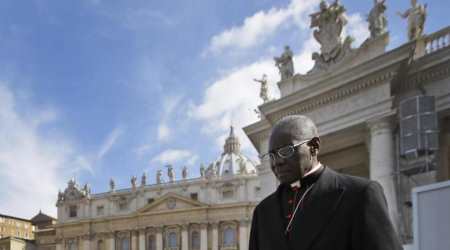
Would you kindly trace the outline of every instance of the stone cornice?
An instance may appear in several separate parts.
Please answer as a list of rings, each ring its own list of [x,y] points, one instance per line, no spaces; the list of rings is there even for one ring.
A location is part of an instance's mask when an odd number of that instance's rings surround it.
[[[423,84],[427,84],[443,79],[450,77],[450,47],[446,49],[437,52],[442,52],[447,55],[444,57],[440,54],[436,52],[428,55],[421,58],[417,61],[413,63],[407,79],[401,81],[397,83],[393,88],[395,93],[399,93],[410,90],[416,89]],[[439,57],[445,60],[432,60],[437,58],[435,57]],[[430,60],[435,63],[429,63]]]
[[[318,95],[355,81],[360,81],[365,78],[381,71],[388,71],[397,68],[400,62],[401,62],[408,58],[409,53],[413,44],[409,43],[398,48],[357,66],[342,72],[325,74],[317,80],[308,80],[307,85],[291,94],[283,97],[281,99],[270,102],[260,106],[260,109],[264,115],[267,115],[282,109],[289,107],[298,102],[298,100],[304,100]]]
[[[349,97],[349,96],[354,95],[367,89],[373,87],[391,80],[396,74],[396,72],[392,70],[387,70],[378,73],[370,77],[365,78],[358,81],[355,81],[325,93],[312,97],[312,96],[306,99],[300,99],[301,101],[296,104],[280,110],[277,112],[266,116],[272,121],[270,122],[274,123],[286,115],[301,114],[307,113],[312,111],[320,107],[334,103]]]

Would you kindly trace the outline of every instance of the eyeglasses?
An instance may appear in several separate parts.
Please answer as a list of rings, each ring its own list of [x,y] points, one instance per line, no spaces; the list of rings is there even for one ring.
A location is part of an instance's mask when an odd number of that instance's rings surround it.
[[[266,160],[270,160],[271,162],[272,163],[276,161],[276,158],[277,156],[283,159],[286,159],[292,157],[294,153],[296,148],[310,141],[312,139],[307,139],[296,144],[292,145],[285,146],[278,149],[274,151],[270,152],[264,154],[259,156],[259,157],[262,161]]]

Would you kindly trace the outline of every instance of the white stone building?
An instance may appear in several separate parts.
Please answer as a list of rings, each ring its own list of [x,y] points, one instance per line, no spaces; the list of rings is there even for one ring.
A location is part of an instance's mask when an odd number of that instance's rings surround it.
[[[351,39],[343,39],[340,35],[345,22],[319,18],[322,13],[329,17],[334,15],[333,11],[340,7],[324,5],[322,10],[312,15],[316,20],[310,26],[319,28],[314,31],[315,38],[321,45],[321,51],[312,55],[315,62],[314,68],[306,74],[283,75],[283,65],[279,66],[282,80],[277,83],[281,94],[279,99],[266,102],[259,106],[260,121],[246,126],[244,130],[258,152],[262,154],[268,152],[268,140],[272,126],[284,116],[296,114],[306,115],[313,119],[318,127],[321,140],[319,160],[326,165],[340,172],[369,178],[377,181],[383,186],[392,220],[405,243],[412,242],[411,213],[411,187],[450,179],[450,26],[429,35],[421,35],[398,47],[386,52],[390,34],[381,26],[358,48],[350,48]],[[268,162],[263,162],[258,168],[263,193],[267,194],[275,190],[277,183],[273,175]],[[384,20],[381,12],[376,13],[378,6],[374,6],[371,12],[372,17]],[[387,22],[373,22],[373,25],[382,25]],[[323,28],[331,33],[324,34]],[[414,26],[409,30],[417,30]]]
[[[155,184],[147,185],[145,175],[141,180],[140,185],[136,185],[136,179],[132,178],[132,186],[128,189],[115,190],[113,182],[108,193],[91,194],[88,186],[80,188],[72,179],[65,190],[59,194],[57,205],[58,209],[58,222],[56,226],[56,249],[83,250],[92,249],[107,250],[144,249],[155,250],[196,249],[200,250],[237,249],[248,249],[249,229],[253,208],[262,197],[260,185],[254,163],[240,152],[240,144],[231,127],[230,135],[226,140],[223,152],[219,158],[203,170],[200,178],[188,179],[174,180],[173,175],[168,172],[169,182],[162,182],[159,177]]]

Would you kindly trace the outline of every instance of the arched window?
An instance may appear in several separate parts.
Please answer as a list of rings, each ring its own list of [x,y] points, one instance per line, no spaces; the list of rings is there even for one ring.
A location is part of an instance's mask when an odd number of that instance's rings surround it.
[[[170,232],[168,235],[168,247],[171,248],[176,248],[178,244],[177,243],[177,236],[176,232]]]
[[[223,246],[228,247],[228,246],[232,246],[236,245],[236,233],[234,229],[230,227],[228,227],[224,229],[223,236]]]
[[[105,250],[105,245],[103,240],[98,240],[97,243],[97,250]]]
[[[155,235],[152,234],[148,236],[147,249],[148,250],[156,250],[156,242]]]
[[[200,235],[198,231],[193,231],[191,234],[191,249],[200,249]]]

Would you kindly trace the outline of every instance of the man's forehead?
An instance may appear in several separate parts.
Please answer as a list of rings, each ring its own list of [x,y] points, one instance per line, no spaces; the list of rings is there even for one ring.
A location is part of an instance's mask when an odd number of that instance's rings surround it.
[[[288,145],[293,144],[297,141],[303,140],[307,138],[303,138],[302,134],[296,133],[292,133],[292,131],[284,131],[276,130],[278,131],[273,131],[270,138],[269,145],[269,149],[274,149],[282,147]]]

